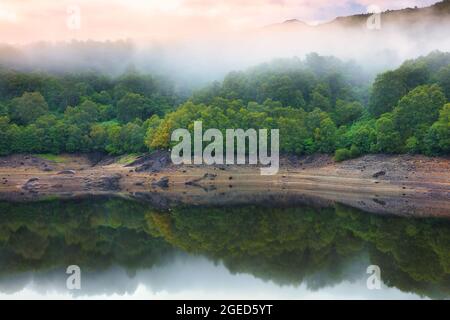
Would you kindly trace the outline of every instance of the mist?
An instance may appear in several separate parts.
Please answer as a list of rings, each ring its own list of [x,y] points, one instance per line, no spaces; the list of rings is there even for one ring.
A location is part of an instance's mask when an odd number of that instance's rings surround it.
[[[171,78],[178,86],[195,88],[216,80],[221,80],[226,73],[235,70],[240,70],[278,58],[305,57],[307,53],[315,52],[321,55],[334,56],[344,61],[353,61],[373,78],[377,73],[397,67],[406,60],[416,58],[436,50],[443,51],[450,51],[450,15],[427,8],[386,12],[379,16],[379,26],[370,30],[366,21],[371,18],[370,14],[335,19],[331,22],[312,27],[298,20],[292,20],[282,23],[240,32],[213,32],[205,35],[174,40],[144,41],[129,39],[114,41],[80,41],[76,40],[55,43],[41,42],[18,46],[0,45],[0,65],[24,71],[44,71],[54,73],[94,71],[114,76],[120,75],[130,69],[145,73],[153,73]]]

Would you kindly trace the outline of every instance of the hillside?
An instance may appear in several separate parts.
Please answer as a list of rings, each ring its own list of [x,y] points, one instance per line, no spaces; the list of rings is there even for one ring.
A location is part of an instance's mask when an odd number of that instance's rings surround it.
[[[388,10],[381,13],[382,26],[388,29],[395,27],[401,27],[405,29],[410,29],[411,27],[443,24],[448,24],[450,19],[450,0],[445,0],[428,7],[418,8],[419,7],[396,10]],[[303,31],[316,29],[333,28],[337,28],[366,29],[366,23],[368,18],[373,13],[363,13],[355,15],[337,17],[331,21],[320,24],[316,26],[312,26],[297,19],[293,19],[287,20],[281,23],[268,26],[268,28],[280,30],[291,30]]]

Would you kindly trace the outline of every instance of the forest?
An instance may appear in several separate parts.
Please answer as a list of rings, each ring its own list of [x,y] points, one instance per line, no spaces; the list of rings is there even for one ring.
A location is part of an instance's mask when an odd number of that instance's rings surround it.
[[[450,154],[450,53],[436,51],[414,60],[405,61],[401,66],[373,77],[368,75],[354,63],[312,53],[303,58],[279,59],[241,71],[229,72],[222,81],[215,82],[188,95],[179,92],[175,83],[168,77],[144,74],[131,70],[116,78],[96,72],[69,73],[23,72],[0,66],[0,156],[15,153],[77,153],[100,152],[115,155],[147,152],[171,147],[170,134],[176,128],[186,128],[193,130],[193,121],[202,120],[204,129],[217,128],[224,131],[228,128],[280,129],[280,152],[301,155],[317,153],[334,154],[335,160],[339,161],[370,153],[400,153],[423,154],[431,156]]]

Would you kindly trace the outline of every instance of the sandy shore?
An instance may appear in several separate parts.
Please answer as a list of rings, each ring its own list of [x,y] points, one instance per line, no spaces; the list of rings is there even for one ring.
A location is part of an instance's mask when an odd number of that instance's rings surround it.
[[[83,155],[61,155],[57,161],[47,160],[42,157],[29,155],[0,156],[0,199],[15,201],[41,200],[56,197],[67,198],[95,194],[111,194],[138,199],[163,207],[179,204],[205,205],[255,203],[267,202],[287,205],[298,202],[322,205],[338,202],[375,213],[414,216],[429,216],[450,217],[450,158],[429,158],[422,156],[401,156],[371,155],[335,164],[330,156],[286,157],[282,159],[279,174],[272,176],[261,176],[259,168],[255,166],[176,166],[169,163],[161,164],[159,158],[145,157],[130,163],[123,163],[119,160],[109,158],[99,161]]]

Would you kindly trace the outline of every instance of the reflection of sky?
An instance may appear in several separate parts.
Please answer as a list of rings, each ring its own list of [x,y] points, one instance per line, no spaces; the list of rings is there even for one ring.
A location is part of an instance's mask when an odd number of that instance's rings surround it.
[[[216,264],[202,257],[192,257],[183,255],[174,259],[170,264],[139,271],[134,274],[129,274],[123,268],[115,267],[103,272],[82,273],[81,280],[82,290],[68,291],[65,286],[66,276],[64,270],[55,270],[48,273],[24,274],[10,277],[0,280],[0,299],[70,299],[74,296],[83,299],[193,299],[415,299],[420,297],[413,294],[404,293],[394,288],[387,288],[383,286],[381,290],[368,290],[366,286],[367,274],[363,273],[356,282],[344,281],[336,285],[327,287],[314,291],[310,289],[304,284],[297,286],[280,286],[270,281],[264,281],[247,274],[231,274],[229,270],[221,264]]]

